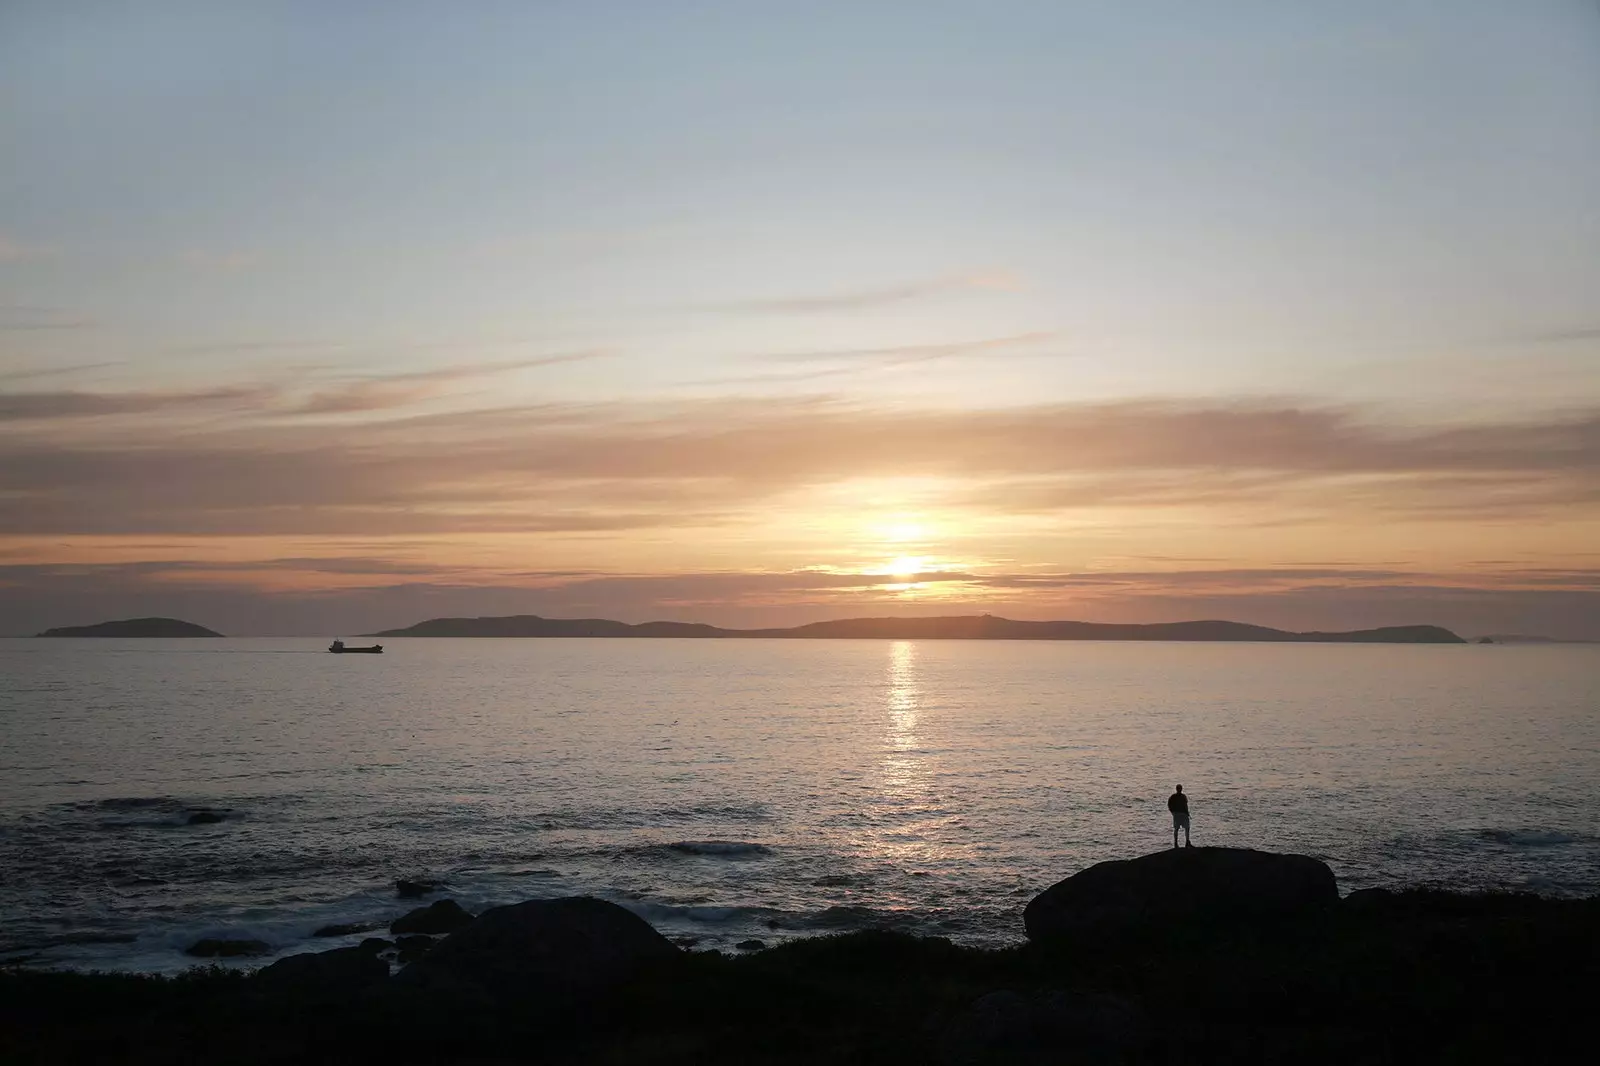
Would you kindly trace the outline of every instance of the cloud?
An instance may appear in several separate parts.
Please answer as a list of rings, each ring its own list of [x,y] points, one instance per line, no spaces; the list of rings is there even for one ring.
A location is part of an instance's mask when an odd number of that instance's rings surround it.
[[[0,422],[39,421],[161,413],[165,415],[212,414],[223,409],[248,412],[261,418],[370,412],[405,407],[442,395],[449,384],[518,371],[599,358],[604,352],[579,352],[516,360],[459,365],[440,369],[357,378],[305,393],[303,385],[281,381],[249,383],[187,390],[0,392]],[[35,370],[0,376],[0,381],[15,381],[108,363],[57,370]]]
[[[1164,402],[1040,405],[979,410],[877,408],[822,398],[519,406],[378,417],[360,423],[275,417],[299,404],[341,405],[245,386],[183,393],[86,394],[74,393],[0,394],[0,419],[35,418],[26,434],[0,434],[0,490],[11,505],[0,513],[0,530],[17,534],[170,532],[340,534],[682,528],[749,521],[790,494],[864,478],[929,478],[936,503],[982,515],[1069,513],[1084,507],[1261,506],[1261,516],[1284,522],[1378,514],[1444,522],[1565,519],[1600,502],[1600,409],[1519,419],[1411,427],[1383,421],[1372,412],[1286,403]],[[375,410],[417,398],[404,389],[431,385],[401,376],[387,395],[343,392],[341,409]],[[264,417],[195,422],[175,437],[173,416],[188,407],[209,411],[259,407]],[[131,416],[114,422],[75,422],[55,432],[48,419],[115,413]],[[500,373],[511,364],[491,364],[459,372]]]
[[[25,332],[90,329],[97,323],[88,317],[75,314],[59,308],[24,305],[0,306],[0,332]]]
[[[1028,346],[1052,339],[1057,334],[1047,331],[1034,331],[1024,333],[971,341],[861,349],[842,349],[774,354],[760,357],[766,361],[789,363],[831,362],[854,363],[869,363],[881,366],[896,366]]]
[[[1010,271],[992,271],[947,276],[875,288],[867,288],[838,293],[765,300],[750,300],[718,305],[710,309],[723,311],[796,314],[830,313],[869,310],[946,293],[977,290],[1013,291],[1023,287],[1021,279]]]
[[[39,379],[43,377],[61,376],[122,365],[122,361],[108,361],[103,362],[54,367],[45,367],[0,373],[0,383]],[[3,402],[3,395],[0,395],[0,402]]]
[[[13,393],[0,393],[0,423],[11,421],[28,421],[152,413],[183,409],[207,409],[257,407],[271,400],[276,391],[264,386],[239,385],[195,390],[109,392],[64,391]]]
[[[179,254],[180,262],[192,268],[207,272],[235,273],[254,267],[260,260],[260,255],[242,250],[215,251],[202,249],[187,249]]]
[[[440,394],[443,386],[456,382],[536,368],[591,360],[603,356],[604,352],[577,352],[528,359],[474,364],[355,380],[329,389],[321,390],[299,402],[282,413],[300,415],[366,412],[405,406],[432,398]]]
[[[59,254],[59,249],[49,245],[29,243],[0,233],[0,263],[50,258]]]

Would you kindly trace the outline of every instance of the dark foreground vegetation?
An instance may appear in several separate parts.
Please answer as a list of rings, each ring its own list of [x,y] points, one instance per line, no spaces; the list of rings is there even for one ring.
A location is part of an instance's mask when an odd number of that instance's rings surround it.
[[[0,1060],[9,1063],[641,1063],[1221,1063],[1550,1062],[1583,1042],[1600,988],[1600,901],[1414,892],[1361,894],[1313,915],[1121,930],[998,951],[967,950],[942,941],[873,931],[808,940],[740,956],[690,951],[655,960],[600,991],[478,997],[444,985],[418,989],[388,978],[353,986],[278,981],[216,969],[197,969],[177,978],[0,971]]]

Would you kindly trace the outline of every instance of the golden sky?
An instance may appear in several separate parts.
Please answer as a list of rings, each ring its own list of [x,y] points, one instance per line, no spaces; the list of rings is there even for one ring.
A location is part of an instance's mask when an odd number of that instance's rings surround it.
[[[519,5],[447,19],[435,5],[395,4],[381,25],[304,10],[217,8],[201,19],[158,4],[88,20],[55,5],[21,5],[0,24],[0,139],[9,149],[0,224],[0,634],[148,613],[183,617],[232,633],[351,633],[447,614],[533,613],[774,625],[861,614],[989,611],[1014,617],[1128,621],[1221,617],[1304,630],[1431,622],[1463,631],[1600,637],[1600,107],[1592,12],[1461,0],[1447,4],[1209,5],[811,5],[782,16],[743,4],[677,5]]]

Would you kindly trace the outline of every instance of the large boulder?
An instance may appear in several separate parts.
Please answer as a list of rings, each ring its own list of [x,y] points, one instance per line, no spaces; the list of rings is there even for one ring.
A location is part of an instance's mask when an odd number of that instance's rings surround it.
[[[343,998],[355,996],[365,989],[388,980],[388,963],[381,959],[375,945],[361,946],[287,956],[260,970],[257,975],[259,986],[269,992],[309,998]]]
[[[437,991],[495,1000],[535,998],[546,1002],[588,995],[624,981],[647,968],[680,957],[680,950],[642,919],[619,906],[588,896],[532,901],[490,909],[467,926],[440,940],[427,955],[406,967],[393,980],[402,988]]]
[[[1029,902],[1024,913],[1025,930],[1032,941],[1188,921],[1208,922],[1310,911],[1339,904],[1335,876],[1326,864],[1306,856],[1280,854],[1244,849],[1205,847],[1166,850],[1138,858],[1099,863],[1052,886]]]

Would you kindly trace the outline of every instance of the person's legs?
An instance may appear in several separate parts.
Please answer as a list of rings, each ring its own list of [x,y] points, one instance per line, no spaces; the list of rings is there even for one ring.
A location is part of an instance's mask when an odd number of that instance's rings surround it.
[[[1180,818],[1175,812],[1173,815],[1173,849],[1178,848],[1178,835],[1180,823]]]
[[[1185,846],[1193,846],[1190,842],[1190,820],[1188,815],[1183,816],[1183,828],[1184,832]]]

